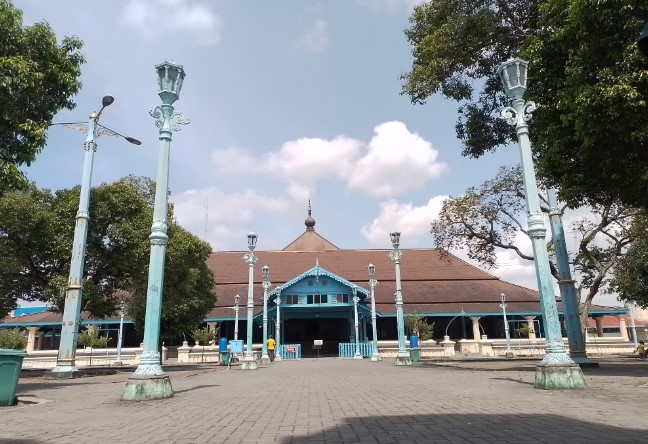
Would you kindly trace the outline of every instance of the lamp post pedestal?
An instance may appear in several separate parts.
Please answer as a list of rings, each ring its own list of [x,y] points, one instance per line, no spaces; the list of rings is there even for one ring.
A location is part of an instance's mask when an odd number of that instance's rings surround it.
[[[536,107],[533,102],[527,102],[522,98],[526,89],[528,63],[517,58],[503,63],[498,70],[507,95],[511,101],[511,106],[504,109],[502,115],[508,123],[515,127],[519,145],[527,212],[528,230],[532,243],[535,268],[546,340],[545,357],[536,368],[534,387],[540,389],[581,389],[587,386],[581,369],[567,354],[563,345],[555,295],[553,288],[545,237],[546,231],[543,215],[541,211],[527,123]]]

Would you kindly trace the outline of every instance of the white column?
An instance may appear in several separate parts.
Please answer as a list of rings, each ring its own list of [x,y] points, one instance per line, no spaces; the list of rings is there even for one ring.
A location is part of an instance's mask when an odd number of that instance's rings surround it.
[[[472,324],[473,334],[473,338],[475,341],[479,341],[481,336],[480,330],[479,321],[481,317],[470,317]]]
[[[28,339],[26,349],[27,353],[33,352],[35,349],[35,343],[36,333],[38,332],[39,328],[40,327],[27,327],[28,333]]]
[[[602,320],[604,319],[600,316],[595,318],[594,317],[597,331],[597,336],[602,337],[604,336],[603,325]]]
[[[627,330],[626,319],[624,314],[620,314],[622,315],[618,315],[619,323],[620,334],[624,341],[629,341],[628,331]]]
[[[529,341],[533,341],[537,339],[535,331],[534,322],[536,318],[536,316],[525,316],[525,320],[526,319],[529,332]]]

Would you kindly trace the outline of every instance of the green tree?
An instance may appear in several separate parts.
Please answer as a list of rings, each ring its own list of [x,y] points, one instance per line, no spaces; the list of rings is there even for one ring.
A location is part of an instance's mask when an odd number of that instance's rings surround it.
[[[520,167],[502,167],[495,179],[486,181],[479,188],[469,188],[463,195],[447,199],[443,204],[438,217],[432,224],[431,232],[436,245],[444,255],[453,250],[465,249],[469,258],[488,268],[497,267],[496,252],[504,250],[511,251],[524,260],[533,261],[530,245],[526,248],[518,242],[518,235],[528,235],[525,224],[525,198]],[[595,204],[585,209],[588,214],[571,222],[569,227],[578,239],[578,250],[572,253],[571,261],[576,273],[577,291],[585,296],[581,306],[581,320],[584,326],[593,299],[596,294],[613,292],[614,287],[610,285],[610,278],[635,236],[631,228],[632,219],[644,213],[611,202],[604,205]],[[541,207],[545,213],[550,212],[544,195],[540,193]],[[551,259],[550,266],[555,279],[559,279],[555,263]],[[553,243],[548,241],[548,250],[553,252]]]
[[[140,331],[143,329],[150,249],[149,239],[153,210],[154,182],[145,178],[129,177],[113,183],[100,185],[91,190],[90,210],[83,289],[82,309],[88,311],[93,317],[102,318],[117,313],[122,299],[126,299],[126,310]],[[76,210],[78,206],[79,187],[53,193],[30,185],[27,190],[8,193],[0,198],[0,251],[7,253],[0,260],[0,294],[7,295],[4,309],[13,308],[17,299],[51,301],[62,311],[65,297]],[[166,256],[162,314],[162,333],[169,337],[176,337],[199,326],[204,316],[215,304],[213,274],[205,263],[211,251],[210,246],[176,224],[173,219],[173,207],[168,208],[168,243]]]
[[[405,326],[411,335],[417,336],[421,341],[425,341],[431,339],[433,335],[434,327],[434,323],[428,323],[427,319],[421,315],[416,313],[414,314],[409,314],[405,316]]]
[[[514,140],[514,130],[499,118],[500,110],[508,104],[497,74],[497,68],[504,60],[518,55],[530,61],[529,88],[524,98],[536,101],[540,106],[530,123],[538,172],[547,184],[560,189],[561,199],[576,207],[584,201],[603,203],[619,199],[626,205],[648,207],[648,127],[637,117],[648,114],[648,61],[637,52],[634,43],[648,16],[648,3],[642,0],[432,0],[416,7],[410,19],[411,27],[404,32],[413,47],[414,60],[411,71],[403,75],[403,92],[415,103],[422,103],[436,92],[460,103],[457,134],[463,143],[463,155],[476,158]]]
[[[648,308],[648,216],[636,217],[633,223],[632,231],[635,235],[635,241],[633,242],[615,270],[615,274],[612,280],[612,286],[622,300],[634,303],[644,308]]]
[[[45,145],[46,141],[46,133],[54,115],[61,109],[73,109],[75,105],[71,99],[79,90],[82,85],[79,80],[81,65],[86,61],[80,51],[83,42],[75,37],[64,37],[59,44],[53,30],[47,23],[38,23],[31,26],[23,26],[22,12],[14,7],[10,0],[0,0],[0,93],[0,193],[9,190],[19,188],[25,185],[25,178],[19,167],[23,165],[30,165]]]

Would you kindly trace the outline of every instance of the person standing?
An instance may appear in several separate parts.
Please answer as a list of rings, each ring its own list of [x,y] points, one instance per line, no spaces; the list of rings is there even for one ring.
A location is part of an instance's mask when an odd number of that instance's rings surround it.
[[[272,336],[270,336],[267,341],[267,349],[270,360],[270,362],[274,362],[275,356],[275,349],[276,343]]]

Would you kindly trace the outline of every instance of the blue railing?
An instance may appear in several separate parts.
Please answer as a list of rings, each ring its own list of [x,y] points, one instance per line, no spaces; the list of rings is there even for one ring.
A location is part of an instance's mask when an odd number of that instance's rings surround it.
[[[339,343],[339,358],[350,358],[355,356],[356,348],[356,343]],[[359,342],[359,348],[360,354],[364,357],[370,357],[373,351],[373,342]]]
[[[286,344],[279,346],[279,353],[282,359],[286,360],[289,359],[301,359],[301,344]]]

